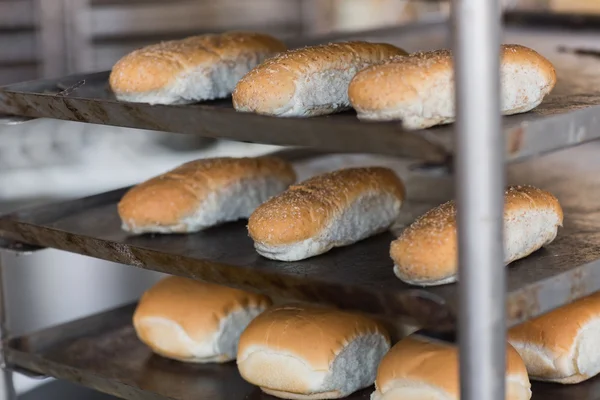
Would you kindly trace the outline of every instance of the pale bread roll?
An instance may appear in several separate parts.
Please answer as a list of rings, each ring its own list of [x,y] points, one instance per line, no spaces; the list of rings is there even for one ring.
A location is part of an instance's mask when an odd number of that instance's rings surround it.
[[[291,187],[286,191],[263,204],[250,216],[248,226],[249,233],[254,241],[257,252],[265,257],[276,260],[293,261],[304,259],[324,253],[335,247],[346,246],[388,229],[398,217],[405,194],[403,183],[392,170],[380,167],[370,168],[349,168],[317,176]]]
[[[403,50],[389,44],[360,42],[348,42],[316,46],[288,51],[270,59],[254,69],[240,80],[233,94],[233,105],[237,111],[249,112],[282,117],[306,117],[329,114],[349,108],[348,85],[353,76],[360,70],[368,66],[388,60],[390,57],[408,54]]]
[[[235,359],[240,335],[249,323],[253,319],[271,305],[270,299],[266,296],[217,285],[174,276],[170,276],[160,281],[143,295],[138,305],[133,318],[134,327],[140,340],[151,348],[155,353],[171,359],[194,363],[225,362]]]
[[[382,325],[362,315],[339,311],[316,306],[281,306],[267,310],[253,321],[241,335],[237,361],[239,372],[245,380],[260,387],[264,392],[277,397],[288,399],[332,399],[345,397],[352,393],[373,383],[379,362],[390,347],[389,337]]]
[[[256,207],[273,196],[283,191],[295,181],[295,174],[291,165],[282,159],[267,156],[255,158],[225,158],[203,159],[186,163],[166,173],[151,179],[134,187],[126,193],[118,205],[118,211],[122,221],[122,229],[136,234],[147,233],[184,233],[195,232],[221,223],[249,217]]]
[[[390,252],[395,265],[394,270],[397,277],[411,285],[430,286],[456,282],[458,269],[456,210],[454,201],[450,201],[429,211],[404,230],[398,239],[392,242]],[[511,186],[505,192],[504,225],[504,237],[505,265],[525,257],[553,241],[557,234],[558,227],[563,225],[563,211],[557,199],[550,193],[531,186]]]
[[[522,357],[533,380],[551,381],[566,384],[579,383],[597,375],[600,371],[600,292],[599,292],[517,326],[509,330],[508,337],[510,342]]]
[[[371,396],[371,400],[460,400],[460,392],[458,352],[458,347],[449,344],[410,336],[397,343],[386,355],[379,366],[375,383],[376,389]],[[506,370],[506,400],[529,400],[531,396],[530,383],[525,365],[517,352],[507,343]]]
[[[429,52],[412,54],[407,57],[400,57],[390,62],[365,69],[356,75],[349,86],[349,98],[357,113],[359,119],[379,121],[401,120],[405,129],[420,129],[455,121],[454,83],[452,54],[448,49]],[[546,95],[550,93],[556,82],[556,74],[553,65],[541,55],[526,47],[518,45],[503,45],[501,56],[501,75],[502,95],[501,100],[502,114],[507,115],[526,112],[538,106]]]
[[[222,34],[209,34],[191,37],[181,40],[164,42],[139,49],[125,56],[117,62],[112,71],[109,80],[111,88],[119,100],[155,104],[184,104],[213,99],[224,98],[230,95],[238,81],[249,71],[269,57],[286,50],[286,46],[278,40],[268,35],[256,33],[231,32]]]

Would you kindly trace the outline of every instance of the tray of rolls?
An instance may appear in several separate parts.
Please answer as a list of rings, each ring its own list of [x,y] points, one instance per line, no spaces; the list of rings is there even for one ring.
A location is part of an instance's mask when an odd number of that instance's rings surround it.
[[[171,276],[162,279],[144,293],[138,304],[130,305],[24,336],[8,339],[5,348],[6,360],[9,366],[30,372],[68,380],[126,399],[224,400],[317,399],[384,400],[459,399],[459,374],[458,351],[451,335],[442,335],[407,327],[403,330],[393,329],[383,321],[358,312],[296,302],[280,302],[260,294],[180,277]],[[597,349],[600,294],[593,294],[509,330],[506,351],[506,390],[508,399],[595,400],[600,389],[600,354]]]
[[[103,124],[186,133],[264,143],[312,147],[338,151],[363,152],[406,156],[432,162],[445,162],[453,156],[454,92],[452,54],[447,25],[442,22],[428,22],[396,28],[319,38],[310,38],[292,43],[284,43],[269,35],[249,32],[231,32],[195,36],[180,40],[157,43],[126,55],[108,72],[13,84],[0,89],[0,112],[31,117],[47,117]],[[501,50],[502,100],[508,159],[514,161],[597,138],[600,131],[593,129],[600,102],[600,59],[591,52],[583,53],[577,49],[597,50],[598,34],[578,33],[554,26],[523,26],[519,18],[507,19],[504,42]]]
[[[273,297],[333,305],[346,309],[402,319],[407,323],[440,330],[453,329],[457,310],[458,284],[456,209],[452,198],[453,180],[450,172],[440,167],[391,157],[355,154],[331,154],[285,151],[262,157],[202,159],[187,163],[132,187],[71,201],[22,210],[0,218],[0,236],[28,244],[55,248],[134,266],[268,294]],[[597,240],[600,230],[595,202],[600,185],[596,169],[600,167],[596,142],[510,166],[505,200],[506,258],[508,277],[508,322],[511,326],[600,289],[600,247]]]

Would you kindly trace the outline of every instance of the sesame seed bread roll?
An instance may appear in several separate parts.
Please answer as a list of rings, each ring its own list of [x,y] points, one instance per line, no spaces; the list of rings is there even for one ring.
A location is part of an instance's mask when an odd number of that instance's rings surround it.
[[[403,50],[389,44],[360,42],[349,42],[316,46],[288,51],[268,60],[248,73],[238,84],[233,94],[233,105],[237,111],[248,112],[281,117],[308,117],[329,114],[348,109],[350,105],[348,98],[348,85],[353,76],[363,68],[389,59],[394,56],[408,54]]]
[[[449,123],[455,120],[454,78],[453,73],[452,53],[448,49],[429,52],[416,53],[406,57],[399,57],[390,62],[368,68],[358,73],[349,85],[349,98],[360,120],[380,121],[401,120],[405,129],[422,129],[436,125]],[[553,65],[545,58],[533,50],[519,45],[503,45],[501,53],[501,82],[502,90],[501,105],[503,114],[508,115],[526,112],[536,108],[553,88],[556,82],[556,74]]]
[[[240,335],[249,323],[258,315],[271,305],[270,299],[266,296],[204,282],[174,276],[170,276],[160,281],[143,295],[134,313],[133,324],[139,339],[159,355],[172,359],[192,363],[225,362],[235,359]]]
[[[126,193],[118,205],[118,212],[122,221],[122,228],[126,231],[137,234],[148,233],[183,233],[196,232],[221,223],[246,218],[262,203],[271,197],[285,190],[296,178],[292,166],[282,159],[267,156],[255,158],[225,158],[203,159],[189,162],[134,187]]]
[[[533,380],[549,381],[565,384],[575,384],[596,376],[600,371],[600,292],[579,300],[510,329],[508,335],[509,341],[521,355],[527,367],[528,372]]]
[[[393,224],[398,217],[406,193],[401,180],[392,170],[380,167],[371,168],[349,168],[317,176],[291,187],[286,191],[263,204],[250,216],[248,226],[249,234],[254,241],[257,252],[266,258],[285,261],[297,261],[324,253],[335,247],[346,246],[386,230]]]
[[[268,35],[255,33],[231,32],[222,34],[209,34],[191,37],[185,39],[159,43],[136,50],[120,59],[113,68],[109,79],[110,85],[118,100],[156,104],[186,104],[201,101],[228,97],[237,83],[246,73],[269,57],[286,50],[286,46],[278,40]]]
[[[371,394],[371,400],[460,400],[460,394],[458,348],[450,344],[418,338],[414,336],[410,336],[397,343],[386,355],[379,366],[375,383],[376,390]],[[506,365],[506,400],[529,400],[531,396],[531,386],[524,363],[514,348],[507,344]]]
[[[286,399],[330,399],[343,398],[360,389],[371,385],[374,381],[378,364],[390,347],[390,339],[383,326],[377,322],[361,315],[315,306],[280,306],[268,310],[251,322],[240,338],[237,360],[238,369],[242,377],[250,383],[258,386],[267,394]]]
[[[397,277],[406,283],[422,286],[431,286],[451,283],[457,280],[458,265],[457,242],[456,209],[454,201],[450,201],[429,211],[404,230],[398,239],[392,242],[390,252],[395,265],[394,270]],[[563,211],[557,199],[550,193],[531,186],[511,186],[505,192],[504,221],[504,249],[506,265],[514,261],[525,257],[553,241],[557,234],[558,227],[563,225]]]

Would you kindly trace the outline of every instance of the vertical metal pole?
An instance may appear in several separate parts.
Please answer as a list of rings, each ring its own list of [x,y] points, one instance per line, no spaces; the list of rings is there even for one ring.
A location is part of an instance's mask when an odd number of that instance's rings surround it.
[[[0,250],[0,367],[2,370],[0,374],[0,400],[16,400],[17,396],[14,388],[13,379],[13,373],[7,367],[3,349],[4,342],[3,341],[7,339],[7,311],[5,291],[3,276],[3,271],[5,258],[2,250]]]
[[[459,314],[460,376],[461,400],[505,400],[505,348],[506,344],[505,307],[505,268],[503,262],[503,240],[504,140],[501,131],[500,102],[499,51],[501,24],[501,11],[499,0],[453,0],[453,30],[457,117],[456,189],[458,214],[460,309]]]

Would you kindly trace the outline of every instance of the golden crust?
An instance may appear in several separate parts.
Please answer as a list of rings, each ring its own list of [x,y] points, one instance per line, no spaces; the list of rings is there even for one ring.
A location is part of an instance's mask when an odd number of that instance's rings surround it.
[[[234,32],[220,34],[209,34],[191,37],[184,39],[159,43],[136,50],[120,59],[113,68],[109,80],[112,90],[119,93],[140,93],[158,90],[163,88],[175,80],[180,74],[203,65],[214,67],[220,63],[234,63],[247,58],[254,58],[258,55],[271,55],[286,50],[286,46],[278,40],[268,35],[256,33]]]
[[[280,54],[266,61],[252,70],[243,78],[239,81],[233,94],[233,103],[235,108],[240,110],[267,114],[284,106],[290,102],[296,90],[296,81],[301,77],[307,77],[309,80],[311,75],[331,70],[346,70],[354,67],[381,62],[395,56],[408,54],[405,51],[389,44],[381,43],[352,42],[335,43],[292,50]]]
[[[410,336],[395,344],[380,363],[375,384],[378,392],[385,392],[388,386],[397,380],[407,380],[415,382],[422,382],[439,388],[456,398],[460,396],[459,383],[459,368],[457,347],[448,344],[420,339]],[[517,352],[511,345],[507,343],[507,377],[520,377],[525,385],[530,385],[524,363]],[[506,399],[512,399],[508,395]]]
[[[528,321],[510,329],[508,335],[509,341],[516,343],[526,343],[546,349],[556,354],[569,354],[580,331],[587,323],[596,320],[600,317],[600,292],[588,296],[548,313]]]
[[[285,306],[274,307],[264,312],[251,322],[241,336],[238,351],[238,362],[248,349],[258,347],[266,348],[271,352],[280,352],[297,356],[309,364],[311,369],[318,370],[328,370],[332,362],[344,346],[359,336],[378,333],[385,337],[389,344],[389,335],[381,324],[363,315],[317,306],[301,305]]]
[[[399,271],[404,275],[414,276],[415,280],[432,281],[441,280],[456,273],[458,265],[456,214],[456,207],[454,201],[449,201],[429,211],[420,217],[403,231],[399,238],[391,243],[390,255]],[[550,209],[558,215],[561,223],[563,219],[563,211],[557,199],[549,192],[530,186],[511,186],[505,192],[505,200],[504,219],[508,220],[514,217],[514,212],[531,210]]]
[[[321,230],[344,208],[349,206],[353,201],[366,192],[389,193],[397,197],[401,201],[405,198],[405,192],[404,185],[400,179],[392,170],[381,167],[350,168],[328,173],[311,178],[299,184],[293,185],[286,191],[279,195],[272,198],[256,209],[249,219],[248,228],[250,236],[256,241],[264,244],[277,245],[293,243],[307,239],[314,236]]]
[[[440,84],[438,79],[445,75],[450,83],[453,79],[453,71],[452,52],[448,50],[438,50],[434,51],[414,53],[407,56],[396,57],[385,63],[369,67],[359,72],[350,83],[348,92],[350,101],[354,108],[363,112],[374,110],[386,110],[401,104],[409,103],[418,97],[418,91],[425,91],[430,86]],[[503,65],[512,64],[523,66],[530,66],[541,72],[553,88],[556,82],[556,73],[553,65],[548,60],[532,49],[519,45],[503,45],[501,56]]]
[[[168,276],[144,293],[135,311],[133,320],[136,331],[141,341],[152,347],[154,346],[150,338],[149,326],[142,323],[145,318],[163,318],[178,324],[194,342],[202,342],[210,338],[218,331],[221,320],[233,312],[246,308],[268,308],[271,304],[271,300],[266,296],[205,282],[174,276]],[[177,359],[181,354],[163,354]],[[182,348],[182,355],[189,351]]]
[[[166,173],[153,178],[134,187],[126,193],[118,205],[118,211],[122,220],[133,226],[146,226],[151,225],[166,226],[180,224],[181,220],[195,211],[198,206],[209,194],[241,181],[267,177],[273,177],[292,184],[295,180],[295,173],[291,165],[284,160],[274,157],[265,156],[254,158],[224,158],[202,159],[186,163]]]

